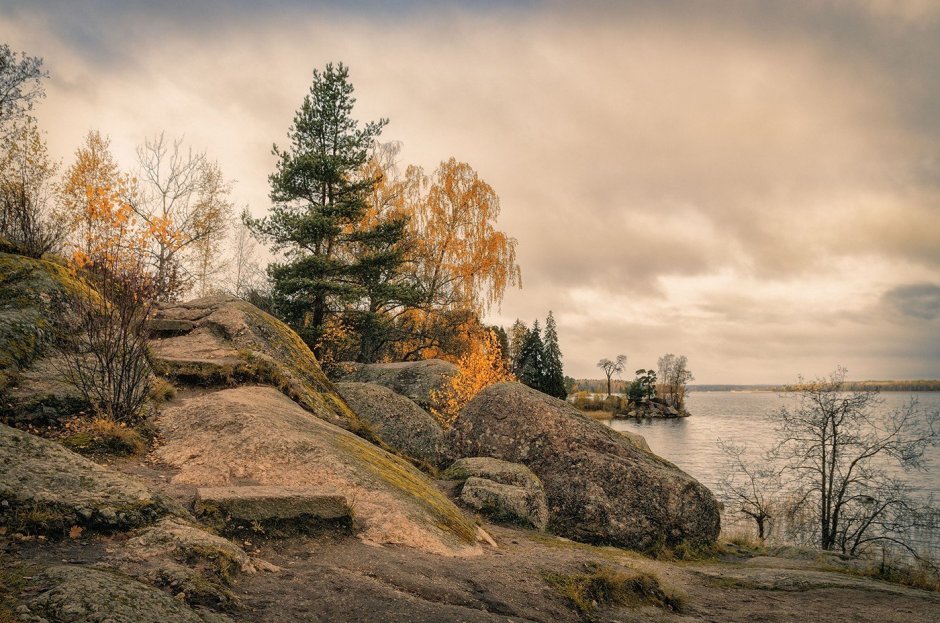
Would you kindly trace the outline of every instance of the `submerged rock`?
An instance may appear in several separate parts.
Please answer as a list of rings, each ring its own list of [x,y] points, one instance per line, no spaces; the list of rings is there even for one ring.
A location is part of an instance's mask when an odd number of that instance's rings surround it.
[[[186,516],[186,512],[178,503],[133,478],[101,466],[55,443],[0,424],[0,524],[25,532],[60,534],[72,526],[105,531],[124,530],[146,525],[166,515]]]
[[[335,385],[338,391],[357,415],[368,424],[379,438],[391,447],[414,460],[436,466],[440,464],[444,448],[444,433],[437,421],[428,413],[411,400],[381,385],[371,383],[349,382],[340,382]]]
[[[709,490],[672,464],[638,447],[628,438],[604,425],[584,417],[573,406],[516,383],[505,383],[486,388],[465,407],[456,421],[450,439],[454,450],[464,457],[486,455],[526,465],[541,479],[546,492],[550,514],[549,527],[558,534],[585,541],[605,543],[640,549],[650,549],[658,545],[705,544],[716,540],[719,530],[718,503]]]
[[[353,510],[358,535],[365,540],[380,543],[397,543],[444,554],[462,553],[475,546],[476,530],[457,507],[423,474],[405,460],[311,414],[273,388],[254,386],[219,391],[166,408],[156,420],[164,443],[155,453],[166,463],[180,470],[173,482],[205,488],[264,485],[313,489],[320,495],[343,497]]]
[[[438,359],[430,359],[413,362],[401,362],[376,364],[342,363],[337,367],[347,371],[337,377],[339,381],[347,381],[373,383],[384,386],[410,399],[424,409],[443,407],[434,397],[434,392],[440,392],[444,386],[457,371],[457,367],[452,363]]]
[[[548,512],[544,490],[540,480],[531,470],[523,465],[486,457],[473,457],[458,460],[441,475],[444,479],[462,481],[460,500],[469,507],[497,521],[505,521],[544,530],[548,521]]]

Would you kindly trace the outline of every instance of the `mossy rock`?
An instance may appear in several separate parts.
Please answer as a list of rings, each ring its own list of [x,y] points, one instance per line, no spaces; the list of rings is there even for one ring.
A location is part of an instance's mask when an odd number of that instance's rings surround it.
[[[20,371],[40,356],[58,329],[55,320],[58,310],[69,307],[69,301],[89,292],[88,288],[60,264],[47,260],[29,258],[8,253],[0,253],[0,394],[15,382]]]
[[[9,531],[60,536],[73,526],[108,532],[130,529],[148,524],[166,515],[186,516],[187,512],[177,503],[163,494],[153,491],[141,482],[92,462],[70,451],[59,444],[0,424],[0,525],[6,526]]]
[[[142,583],[121,573],[93,568],[62,565],[49,568],[37,576],[33,584],[41,593],[27,603],[29,613],[24,613],[23,620],[44,621],[51,623],[98,623],[105,621],[112,623],[205,623],[205,619],[183,602],[158,589]]]

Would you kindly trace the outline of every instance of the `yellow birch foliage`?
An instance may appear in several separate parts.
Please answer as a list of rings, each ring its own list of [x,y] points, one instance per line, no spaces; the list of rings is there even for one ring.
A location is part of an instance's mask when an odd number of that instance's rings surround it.
[[[461,409],[481,391],[490,385],[517,380],[505,366],[499,341],[495,333],[485,329],[473,343],[469,352],[462,356],[457,364],[458,371],[441,391],[431,391],[431,400],[442,405],[441,409],[432,409],[432,415],[446,428],[451,428]]]

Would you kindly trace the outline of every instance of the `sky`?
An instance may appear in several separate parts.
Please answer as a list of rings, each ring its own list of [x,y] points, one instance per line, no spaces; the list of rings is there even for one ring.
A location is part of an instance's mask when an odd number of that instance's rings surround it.
[[[401,164],[419,164],[429,171],[451,156],[471,164],[501,197],[500,228],[516,238],[524,288],[509,292],[488,320],[508,326],[518,317],[529,323],[554,311],[567,375],[597,378],[599,358],[627,354],[627,370],[653,366],[663,353],[685,354],[697,383],[780,383],[827,373],[842,364],[852,379],[940,378],[940,0],[514,2],[248,2],[39,1],[0,0],[0,41],[45,60],[47,97],[35,110],[53,155],[67,165],[90,128],[109,135],[116,158],[126,169],[135,166],[135,146],[162,130],[207,153],[235,183],[233,197],[259,216],[269,209],[267,176],[273,169],[272,143],[284,144],[292,117],[310,86],[312,70],[340,60],[349,66],[360,121],[389,117],[383,140],[401,142]]]

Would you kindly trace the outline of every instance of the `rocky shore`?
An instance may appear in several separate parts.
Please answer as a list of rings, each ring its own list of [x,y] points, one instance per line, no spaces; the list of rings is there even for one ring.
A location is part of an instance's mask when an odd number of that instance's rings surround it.
[[[452,371],[444,361],[356,367],[334,385],[301,340],[284,324],[241,300],[217,296],[161,308],[152,324],[151,361],[162,388],[138,434],[147,436],[147,450],[120,455],[73,444],[85,457],[62,444],[86,407],[48,373],[52,330],[37,331],[36,317],[51,323],[50,309],[75,295],[75,284],[53,263],[0,253],[0,385],[3,422],[0,426],[0,621],[42,623],[366,621],[705,621],[802,620],[810,603],[819,622],[940,620],[939,595],[866,579],[845,561],[793,552],[748,549],[720,542],[719,505],[710,490],[650,450],[641,436],[618,433],[564,403],[517,384],[492,385],[474,398],[447,432],[427,413],[431,393]]]

